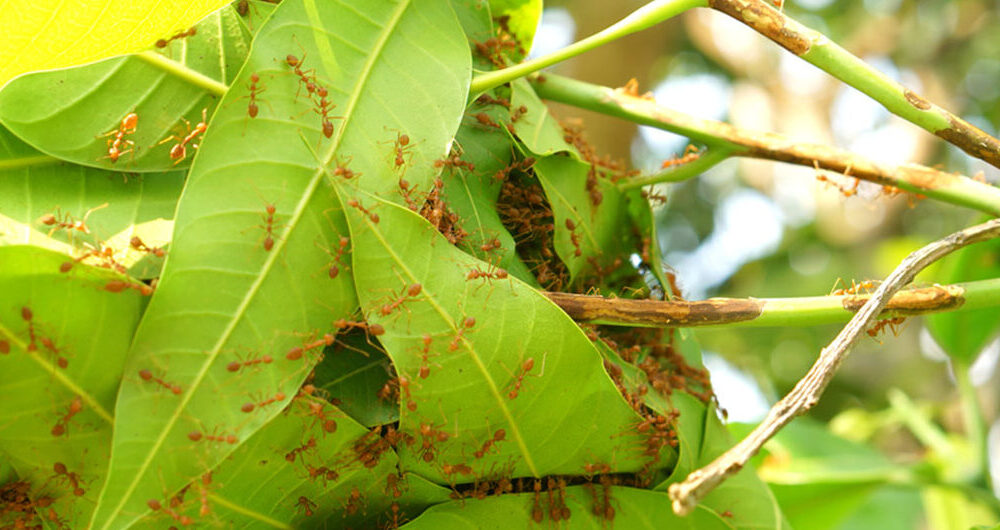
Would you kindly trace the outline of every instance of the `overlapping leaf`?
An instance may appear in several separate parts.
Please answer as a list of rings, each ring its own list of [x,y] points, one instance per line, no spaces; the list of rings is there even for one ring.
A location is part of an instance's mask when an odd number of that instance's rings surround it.
[[[33,483],[35,498],[49,497],[53,513],[71,527],[84,528],[103,484],[110,447],[115,393],[121,378],[123,362],[144,302],[135,290],[113,293],[104,289],[107,282],[116,278],[112,272],[79,265],[67,273],[58,272],[66,256],[33,246],[2,246],[0,254],[0,390],[0,452],[21,479]]]
[[[172,135],[187,136],[186,120],[193,126],[202,120],[203,109],[210,116],[218,100],[218,92],[234,79],[249,50],[250,38],[232,7],[209,16],[195,27],[196,35],[174,41],[162,50],[110,59],[80,67],[30,74],[13,81],[0,92],[0,121],[18,136],[46,154],[83,165],[128,171],[164,171],[189,165],[199,140],[193,138],[186,146],[186,158],[181,162],[171,157],[171,150],[178,140],[169,140]],[[122,133],[117,160],[110,158],[110,150],[126,116],[131,113],[138,115],[133,132]],[[215,88],[204,87],[193,75],[219,82]]]
[[[467,278],[470,271],[488,269],[488,265],[454,248],[419,215],[389,202],[366,198],[366,205],[379,216],[378,224],[354,209],[347,209],[354,246],[353,267],[366,273],[355,278],[362,307],[369,319],[382,325],[387,331],[381,338],[399,374],[409,380],[408,388],[401,389],[402,407],[401,429],[420,439],[427,429],[445,433],[447,440],[415,445],[401,454],[405,467],[445,482],[456,480],[442,472],[442,463],[465,463],[481,474],[491,470],[504,470],[515,476],[579,472],[587,462],[615,462],[620,470],[633,471],[642,467],[636,438],[628,434],[639,419],[618,393],[602,367],[600,356],[578,327],[565,314],[535,290],[513,278],[490,280]],[[475,462],[467,458],[500,430],[504,431],[500,441]],[[358,193],[345,184],[337,184],[340,194]]]
[[[174,4],[148,1],[115,0],[98,2],[84,1],[53,3],[41,3],[26,0],[7,3],[0,18],[0,57],[5,58],[0,68],[0,89],[14,76],[33,71],[72,66],[150,47],[159,39],[166,38],[194,24],[203,17],[227,4],[229,0],[200,0],[183,4],[183,10]]]
[[[131,427],[116,431],[109,478],[93,520],[93,528],[125,527],[148,511],[146,500],[167,496],[215,465],[280,410],[280,403],[293,396],[316,358],[316,349],[292,362],[284,354],[330,328],[330,320],[351,315],[357,304],[349,274],[328,275],[338,240],[348,231],[324,176],[332,165],[349,166],[366,189],[394,195],[401,176],[426,187],[434,174],[432,164],[416,165],[442,156],[461,116],[469,75],[468,56],[456,18],[447,4],[424,0],[364,4],[363,8],[339,2],[284,2],[259,32],[245,67],[216,114],[201,146],[178,209],[174,241],[159,287],[133,345],[128,373],[153,367],[184,389],[180,395],[167,395],[136,377],[124,379],[116,414]],[[317,110],[319,97],[310,98],[285,58],[295,53],[307,78],[325,89],[339,119],[329,139],[323,133],[323,118]],[[269,99],[256,118],[248,118],[245,105],[251,76],[256,74]],[[396,141],[403,134],[410,135],[410,146],[402,155],[405,164],[395,165]],[[231,372],[228,364],[263,358],[267,354],[274,360]],[[283,394],[284,398],[245,414],[240,408],[249,401],[262,403]],[[237,443],[214,443],[217,435]]]

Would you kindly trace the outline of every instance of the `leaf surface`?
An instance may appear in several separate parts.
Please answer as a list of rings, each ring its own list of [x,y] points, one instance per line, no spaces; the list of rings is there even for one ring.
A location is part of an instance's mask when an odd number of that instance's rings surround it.
[[[35,499],[45,496],[55,501],[50,508],[71,527],[85,527],[105,478],[110,446],[115,393],[122,377],[122,366],[144,302],[134,290],[115,293],[105,291],[104,284],[117,275],[109,271],[79,265],[67,274],[58,272],[65,256],[39,247],[17,245],[0,247],[0,370],[0,447],[4,462],[10,463],[20,479],[33,483]],[[67,473],[75,473],[76,487]],[[56,463],[65,466],[60,474]],[[71,414],[75,402],[79,410]]]
[[[185,148],[186,159],[175,161],[169,153],[178,140],[170,140],[173,135],[186,136],[191,127],[202,121],[202,110],[210,117],[225,85],[233,81],[249,50],[250,38],[232,7],[210,15],[195,27],[196,35],[173,41],[165,49],[109,59],[79,67],[29,74],[11,82],[0,94],[0,121],[18,136],[46,154],[82,165],[134,172],[167,171],[177,167],[187,167],[194,157],[198,140],[194,138]],[[110,150],[123,126],[122,121],[131,113],[138,115],[132,132],[124,132],[117,148],[120,154],[117,159],[110,158]],[[215,92],[197,82],[199,76],[215,82]]]
[[[130,354],[133,368],[156,362],[184,391],[179,395],[164,395],[137,380],[125,379],[116,414],[133,427],[116,431],[109,479],[92,522],[95,529],[127,526],[148,512],[147,499],[165,497],[211,468],[279,412],[281,403],[292,397],[318,357],[317,348],[296,360],[285,359],[287,352],[321,336],[335,318],[349,317],[358,305],[349,273],[328,277],[337,243],[348,231],[325,176],[332,165],[348,163],[366,189],[390,194],[402,172],[413,182],[430,184],[433,165],[417,166],[414,162],[441,157],[459,121],[470,75],[467,52],[458,23],[447,4],[425,0],[365,4],[360,8],[340,2],[284,2],[261,28],[248,61],[216,113],[200,148],[178,208],[173,242],[159,288],[139,329]],[[325,89],[339,119],[329,139],[323,134],[317,99],[310,98],[284,58],[295,53],[309,77]],[[254,73],[269,97],[256,118],[249,118],[243,105]],[[394,165],[395,141],[405,130],[413,137],[401,166]],[[249,401],[261,403],[281,394],[286,398],[244,414],[240,408]],[[228,365],[260,359],[269,354],[273,360],[230,373]],[[215,443],[211,438],[233,436],[236,443]],[[400,92],[401,81],[411,89]]]

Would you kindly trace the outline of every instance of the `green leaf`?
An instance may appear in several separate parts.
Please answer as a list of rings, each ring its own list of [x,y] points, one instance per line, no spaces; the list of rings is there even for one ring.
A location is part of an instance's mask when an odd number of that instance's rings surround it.
[[[117,55],[134,52],[153,46],[158,39],[165,39],[193,25],[203,17],[227,4],[229,0],[200,0],[184,3],[181,10],[175,4],[146,1],[76,1],[53,4],[20,0],[6,4],[0,19],[0,56],[6,59],[0,70],[0,89],[12,78],[27,72],[73,66]]]
[[[374,527],[388,516],[390,502],[398,502],[405,511],[415,514],[431,504],[448,500],[449,490],[428,483],[415,475],[399,476],[396,467],[398,460],[393,450],[385,451],[372,467],[361,466],[354,445],[360,441],[375,438],[367,430],[327,403],[309,398],[295,399],[285,412],[275,417],[212,472],[206,485],[202,478],[195,480],[181,505],[174,507],[175,514],[188,516],[196,523],[229,528],[280,527],[309,528],[327,521],[336,521],[339,527]],[[144,518],[143,524],[150,527],[167,526],[175,521],[161,510]],[[331,420],[336,423],[332,433],[323,426]],[[202,498],[209,513],[202,514]]]
[[[130,240],[138,236],[146,246],[159,248],[167,244],[170,238],[173,214],[184,180],[183,172],[137,175],[126,180],[118,173],[59,162],[47,157],[37,158],[38,153],[0,127],[0,167],[7,165],[0,176],[0,245],[30,244],[47,248],[75,258],[97,248],[108,247],[114,249],[115,262],[130,269],[130,274],[138,279],[158,276],[163,259],[131,247]],[[61,222],[85,222],[86,231],[42,224],[41,217],[48,214],[54,215]]]
[[[211,15],[197,25],[196,35],[172,42],[163,50],[116,58],[74,68],[30,74],[11,82],[0,94],[0,121],[18,136],[46,154],[83,165],[134,172],[167,171],[176,166],[187,166],[194,157],[199,140],[193,139],[185,149],[186,158],[182,161],[171,158],[172,135],[186,136],[192,125],[203,121],[203,111],[211,115],[218,99],[235,77],[249,50],[250,39],[233,9],[227,8]],[[123,129],[118,158],[110,158],[110,149]],[[123,121],[133,112],[137,117],[133,132],[129,132]]]
[[[337,2],[283,2],[260,31],[244,69],[221,104],[202,143],[177,211],[174,242],[159,286],[130,351],[133,367],[155,362],[185,391],[179,396],[153,392],[147,385],[125,379],[116,414],[133,428],[116,430],[109,478],[91,525],[95,528],[126,527],[148,511],[146,500],[170,494],[214,466],[281,410],[278,403],[243,414],[240,407],[250,399],[260,401],[279,394],[292,397],[318,357],[312,351],[301,360],[288,361],[282,354],[320,335],[333,318],[348,317],[358,306],[349,274],[327,275],[339,240],[348,231],[324,176],[335,159],[362,175],[352,180],[372,191],[395,195],[401,175],[426,189],[434,175],[432,160],[442,156],[461,116],[470,75],[467,47],[449,5],[427,0],[365,4],[361,8]],[[327,92],[340,118],[330,139],[325,137],[315,101],[306,95],[284,57],[294,53]],[[252,74],[267,91],[268,102],[252,120],[241,103]],[[251,366],[236,373],[226,371],[229,363],[261,358],[273,354],[275,362]],[[394,164],[397,134],[412,137],[401,167]],[[207,436],[235,436],[236,444],[212,443]],[[399,90],[401,77],[409,90]]]
[[[533,155],[537,157],[546,156],[561,152],[568,152],[578,156],[574,147],[566,142],[562,128],[525,79],[519,79],[511,83],[512,92],[511,104],[514,109],[523,106],[528,110],[514,124],[514,131],[518,138]]]
[[[525,52],[531,49],[536,30],[541,18],[543,7],[543,0],[490,0],[489,3],[492,15],[495,19],[506,16],[510,17],[506,24]],[[522,59],[524,55],[519,55],[517,59]]]
[[[919,492],[912,488],[887,486],[880,488],[870,495],[865,504],[860,507],[838,526],[838,530],[867,530],[873,528],[877,528],[881,530],[910,530],[918,527],[919,522],[922,511],[922,505]]]
[[[594,514],[595,508],[603,513],[605,506],[603,486],[567,486],[561,502],[558,490],[550,496],[548,492],[511,494],[443,503],[432,507],[404,527],[408,530],[448,528],[483,528],[486,521],[490,528],[532,528],[538,525],[573,528],[682,529],[702,530],[735,528],[728,520],[710,511],[699,508],[688,517],[679,517],[672,512],[669,499],[665,493],[618,486],[610,487],[608,500],[614,511],[613,517],[609,519]],[[552,521],[550,513],[552,505],[569,508],[569,520]],[[541,522],[532,517],[537,511]]]
[[[953,488],[938,486],[922,488],[921,493],[927,521],[927,527],[931,530],[964,530],[977,525],[987,525],[996,524],[998,515],[995,511],[986,505],[969,498],[966,494]]]
[[[326,350],[323,360],[316,366],[313,384],[337,403],[339,408],[358,422],[367,427],[391,423],[399,419],[398,405],[378,398],[378,392],[390,380],[391,361],[384,353],[368,342],[374,339],[366,337],[362,332],[338,336],[336,344]]]
[[[58,272],[65,256],[33,246],[4,246],[0,248],[0,288],[4,302],[0,317],[0,391],[0,453],[22,479],[34,485],[34,498],[49,497],[55,501],[50,508],[72,528],[85,528],[103,482],[109,455],[115,394],[122,376],[122,366],[144,302],[135,290],[113,293],[103,289],[107,282],[118,277],[110,271],[80,265],[66,274]],[[66,473],[76,473],[78,485],[73,486]],[[60,475],[57,462],[64,467]]]
[[[926,317],[926,324],[931,334],[945,352],[955,360],[964,365],[971,364],[987,344],[995,338],[1000,328],[1000,316],[994,307],[969,311],[936,313]],[[993,240],[962,248],[944,260],[938,280],[942,283],[953,283],[996,278],[1000,276],[1000,241]]]
[[[402,392],[401,430],[419,436],[422,429],[445,432],[447,441],[406,449],[401,456],[405,468],[446,483],[456,479],[444,475],[439,463],[463,462],[502,428],[506,436],[471,467],[481,473],[489,469],[509,469],[514,476],[577,473],[587,462],[612,462],[624,472],[641,468],[640,447],[629,434],[639,419],[618,393],[603,369],[600,356],[580,330],[567,316],[537,291],[513,278],[488,281],[467,279],[468,271],[488,265],[454,248],[418,214],[386,201],[365,197],[356,200],[380,218],[377,224],[353,207],[347,210],[354,245],[353,270],[366,272],[355,279],[364,312],[387,330],[380,340],[392,358],[397,372],[409,382]],[[345,184],[337,183],[340,195],[354,192]]]

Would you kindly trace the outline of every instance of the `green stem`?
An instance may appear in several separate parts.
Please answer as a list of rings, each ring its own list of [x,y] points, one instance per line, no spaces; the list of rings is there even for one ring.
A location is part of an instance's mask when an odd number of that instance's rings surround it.
[[[972,156],[979,158],[1000,168],[1000,141],[944,109],[930,102],[886,76],[832,41],[826,36],[799,23],[773,7],[765,0],[708,0],[709,6],[742,22],[785,48],[789,51],[876,100],[891,112],[959,147]]]
[[[617,39],[650,27],[694,7],[707,7],[707,0],[656,0],[643,6],[613,25],[589,37],[547,55],[500,70],[480,74],[473,78],[470,89],[472,95],[506,83],[585,52]]]
[[[798,142],[777,134],[741,129],[725,123],[693,117],[660,105],[654,100],[627,95],[622,91],[546,73],[544,77],[535,75],[529,78],[539,97],[571,105],[679,134],[713,148],[727,149],[730,155],[771,160],[818,168],[845,174],[881,185],[894,187],[921,194],[934,199],[1000,216],[1000,189],[966,177],[914,164],[895,166],[882,165],[850,152],[825,145]]]
[[[967,436],[975,458],[975,467],[982,477],[988,460],[986,440],[987,434],[987,428],[976,390],[969,374],[969,364],[961,362],[953,362],[953,369],[960,396],[962,414]]]
[[[709,169],[730,156],[733,150],[722,147],[711,148],[696,159],[690,162],[657,174],[630,179],[617,186],[623,191],[654,184],[661,183],[680,182],[700,175]]]
[[[0,160],[0,171],[4,171],[24,168],[29,167],[48,165],[60,162],[60,159],[47,155],[40,154],[38,155]]]
[[[944,458],[956,458],[954,447],[948,440],[945,434],[939,427],[928,420],[918,409],[909,397],[899,389],[891,388],[887,394],[891,409],[899,419],[922,444]]]
[[[867,295],[851,295],[758,299],[711,299],[699,301],[669,301],[617,298],[548,292],[547,296],[576,321],[608,325],[646,327],[777,327],[808,326],[847,322],[868,299]],[[1000,278],[972,282],[904,290],[896,294],[887,306],[884,316],[906,316],[947,311],[961,311],[1000,306]]]
[[[135,54],[135,56],[173,75],[205,90],[213,94],[221,97],[227,92],[228,86],[220,82],[191,69],[181,63],[172,60],[152,51],[144,51]]]

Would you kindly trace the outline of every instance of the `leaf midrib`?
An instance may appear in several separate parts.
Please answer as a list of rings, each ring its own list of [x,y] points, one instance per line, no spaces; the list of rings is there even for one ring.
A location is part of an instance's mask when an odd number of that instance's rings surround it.
[[[262,265],[261,273],[248,290],[229,323],[214,346],[209,352],[203,365],[190,386],[191,391],[184,393],[173,414],[164,425],[147,456],[134,474],[132,480],[117,504],[110,513],[103,527],[105,530],[115,520],[146,474],[154,458],[158,454],[164,443],[166,438],[173,429],[188,404],[213,365],[222,347],[226,343],[247,310],[284,247],[288,237],[276,238],[275,247]],[[331,161],[353,116],[363,88],[370,76],[372,70],[387,42],[389,37],[395,30],[403,14],[410,4],[410,0],[402,1],[385,26],[358,78],[356,88],[348,102],[343,123],[332,142],[332,147],[327,155],[324,166]],[[283,235],[287,236],[299,223],[306,207],[325,174],[323,167],[319,167],[306,188],[300,201],[286,225]],[[308,16],[315,27],[323,27],[313,0],[305,1]]]

